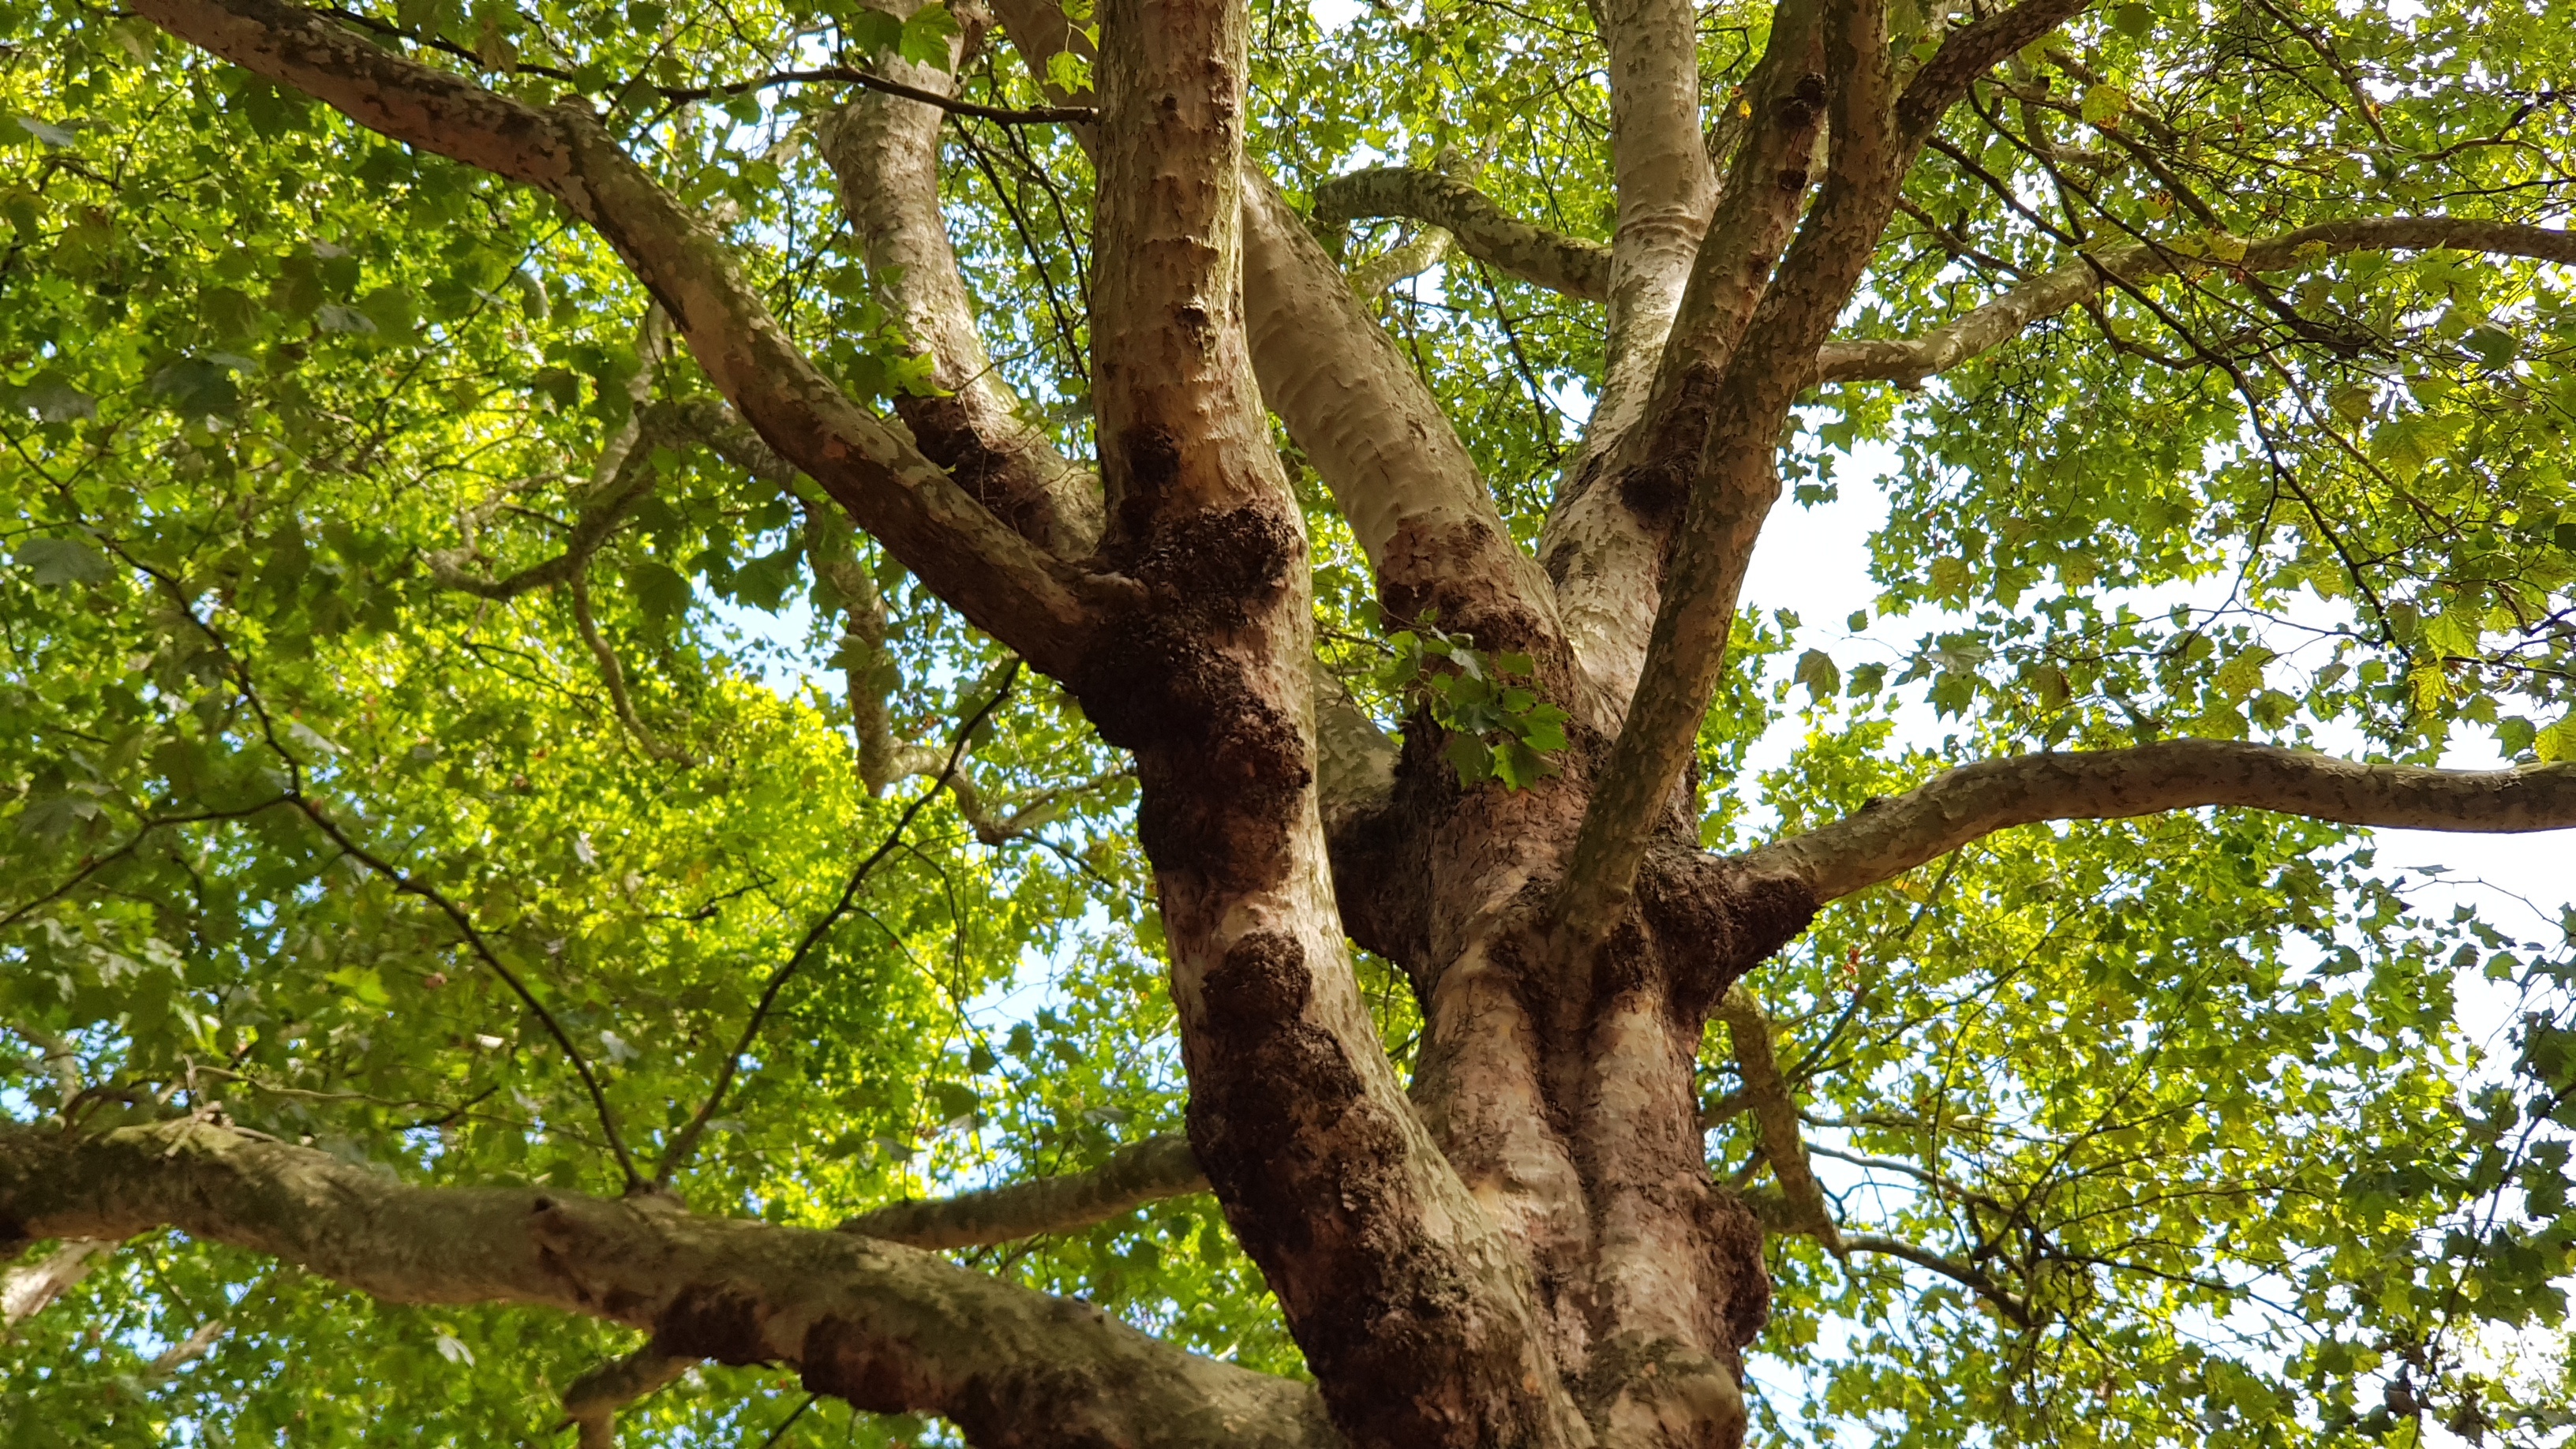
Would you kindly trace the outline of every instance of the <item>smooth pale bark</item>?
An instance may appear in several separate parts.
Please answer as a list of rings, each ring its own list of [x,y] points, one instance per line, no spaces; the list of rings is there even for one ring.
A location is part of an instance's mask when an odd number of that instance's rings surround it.
[[[183,40],[326,103],[370,130],[542,190],[607,240],[668,313],[708,377],[770,446],[825,488],[853,517],[966,616],[1046,669],[1062,671],[1080,654],[1095,608],[1120,594],[1115,586],[1048,556],[994,516],[888,424],[857,406],[792,343],[704,221],[656,185],[604,130],[587,102],[576,97],[540,110],[395,54],[305,9],[277,0],[144,0],[136,12]]]
[[[1088,1306],[1028,1291],[908,1248],[853,1235],[694,1216],[659,1199],[612,1201],[550,1190],[416,1187],[324,1154],[191,1118],[86,1137],[48,1128],[0,1127],[0,1248],[56,1236],[119,1239],[163,1227],[274,1257],[390,1303],[505,1303],[551,1308],[649,1331],[663,1356],[788,1364],[813,1388],[873,1411],[938,1413],[982,1446],[1297,1446],[1335,1443],[1312,1389],[1167,1347]]]
[[[1908,388],[2006,344],[2031,325],[2087,301],[2116,285],[2205,269],[2234,274],[2275,274],[2306,270],[2335,257],[2371,250],[2458,250],[2576,265],[2576,232],[2472,218],[2429,216],[2353,218],[2319,224],[2263,239],[2179,237],[2168,243],[2119,247],[2086,256],[2021,283],[1957,319],[1917,338],[1832,342],[1819,352],[1817,382],[1886,381]]]
[[[104,1257],[114,1251],[116,1242],[95,1238],[71,1237],[38,1262],[10,1267],[0,1278],[0,1329],[14,1328],[86,1279]]]
[[[1336,225],[1358,219],[1400,217],[1421,221],[1450,233],[1461,250],[1498,270],[1565,295],[1596,302],[1606,300],[1610,291],[1611,249],[1595,242],[1564,235],[1516,218],[1467,181],[1434,170],[1384,166],[1347,174],[1320,185],[1314,194],[1314,213],[1318,220]]]
[[[1540,664],[1542,686],[1580,715],[1588,712],[1585,692],[1565,687],[1576,681],[1547,581],[1529,555],[1511,537],[1485,482],[1417,372],[1365,310],[1275,186],[1257,176],[1246,183],[1244,300],[1251,352],[1263,396],[1332,493],[1377,573],[1378,594],[1390,617],[1405,621],[1434,608],[1443,630],[1472,635],[1480,649],[1528,651]]]
[[[1593,8],[1607,53],[1611,112],[1611,159],[1617,206],[1609,282],[1605,375],[1587,430],[1587,451],[1626,432],[1645,406],[1663,346],[1715,201],[1718,179],[1702,135],[1696,11],[1689,0],[1601,0]]]
[[[1741,96],[1741,136],[1712,220],[1696,255],[1640,419],[1614,439],[1598,464],[1574,475],[1549,516],[1540,554],[1557,585],[1560,610],[1597,687],[1623,703],[1635,688],[1662,588],[1666,550],[1698,471],[1720,381],[1797,221],[1808,187],[1808,168],[1823,118],[1825,97],[1816,0],[1786,0],[1775,9],[1768,47]]]
[[[817,129],[818,148],[837,179],[843,208],[864,246],[872,274],[892,278],[891,310],[907,335],[933,354],[932,384],[943,395],[898,397],[894,404],[917,445],[963,488],[1026,537],[1060,558],[1081,558],[1097,541],[1101,526],[1100,486],[1092,471],[1065,458],[1041,429],[1024,420],[1019,400],[994,369],[982,343],[940,208],[939,135],[944,113],[932,105],[879,92],[826,115]],[[888,77],[937,96],[953,92],[953,74],[888,55],[878,65]],[[962,52],[970,31],[951,39],[952,53]]]
[[[1876,800],[1854,816],[1752,852],[1741,859],[1755,872],[1795,877],[1823,901],[1850,894],[1996,831],[2048,820],[2122,818],[2209,805],[2270,810],[2360,826],[2477,833],[2506,833],[2576,829],[2576,764],[2563,763],[2494,771],[2452,771],[2352,762],[2310,752],[2248,743],[2192,739],[2111,751],[2048,753],[1982,762],[1943,774],[1902,795]]]

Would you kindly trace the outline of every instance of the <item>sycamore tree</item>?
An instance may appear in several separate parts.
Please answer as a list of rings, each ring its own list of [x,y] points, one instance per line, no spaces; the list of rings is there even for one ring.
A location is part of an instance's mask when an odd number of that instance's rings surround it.
[[[1,1421],[10,1444],[1610,1445],[2566,1442],[2576,1390],[2553,1354],[2571,1264],[2576,955],[2412,900],[2368,830],[2551,831],[2576,826],[2576,330],[2571,330],[2574,13],[2530,0],[1398,1],[1320,23],[1302,3],[772,0],[0,0],[0,530],[0,1240],[11,1249]],[[1873,609],[1844,622],[1738,607],[1768,513],[1883,486]]]

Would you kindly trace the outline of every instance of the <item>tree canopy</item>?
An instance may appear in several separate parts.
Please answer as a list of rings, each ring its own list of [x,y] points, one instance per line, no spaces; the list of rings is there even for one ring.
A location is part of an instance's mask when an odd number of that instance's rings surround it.
[[[1298,3],[463,0],[0,0],[0,1129],[0,1245],[11,1247],[0,1440],[12,1445],[661,1444],[2566,1444],[2576,1378],[2560,1347],[2575,1238],[2576,934],[2418,908],[2369,831],[2576,828],[2575,11],[2543,2],[1388,0],[1322,18]],[[1767,510],[1884,489],[1871,609],[1840,622],[1735,607]],[[2490,739],[2510,769],[2437,768]]]

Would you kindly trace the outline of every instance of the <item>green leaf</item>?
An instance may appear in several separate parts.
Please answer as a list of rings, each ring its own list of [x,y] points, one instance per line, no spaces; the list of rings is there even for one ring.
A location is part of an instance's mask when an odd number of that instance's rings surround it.
[[[1494,769],[1492,752],[1485,743],[1470,734],[1453,732],[1448,736],[1444,749],[1445,756],[1457,775],[1461,786],[1470,788],[1490,777]]]
[[[2092,85],[2083,94],[2080,104],[2080,114],[2086,123],[2102,129],[2116,129],[2120,119],[2130,108],[2132,101],[2127,92],[2118,86],[2105,83]]]
[[[38,536],[22,540],[15,550],[15,563],[26,570],[38,585],[57,588],[104,581],[113,576],[113,570],[105,558],[89,544],[76,539]]]
[[[190,357],[176,360],[152,374],[149,390],[184,419],[234,413],[242,399],[228,363],[209,357]]]
[[[71,148],[77,143],[78,138],[74,130],[67,126],[38,119],[30,116],[21,115],[14,118],[16,126],[27,134],[54,148]]]
[[[1838,694],[1842,687],[1842,673],[1830,656],[1820,650],[1810,649],[1801,654],[1797,662],[1793,679],[1808,690],[1811,703],[1819,705]]]
[[[981,1104],[981,1097],[974,1088],[962,1083],[942,1081],[932,1085],[930,1092],[943,1120],[954,1121],[972,1116]]]
[[[42,422],[55,423],[94,418],[97,412],[95,399],[74,388],[58,374],[49,371],[40,374],[29,383],[13,392],[10,405],[33,413]]]
[[[2537,732],[2532,743],[2533,752],[2544,762],[2559,762],[2576,760],[2576,714],[2570,714],[2552,725]]]
[[[381,1009],[391,1006],[391,998],[384,985],[379,971],[372,967],[350,967],[326,973],[323,979],[347,993],[362,1004],[372,1008]]]
[[[645,560],[630,567],[629,582],[640,606],[648,617],[658,623],[667,624],[683,615],[692,601],[692,591],[687,579],[670,567],[657,561]]]
[[[901,25],[898,48],[903,58],[917,65],[944,71],[949,69],[951,61],[951,43],[960,33],[960,27],[944,3],[934,3],[923,6]]]
[[[2487,368],[2502,368],[2509,366],[2519,353],[2519,342],[2512,333],[2490,325],[2474,327],[2461,337],[2461,343]]]

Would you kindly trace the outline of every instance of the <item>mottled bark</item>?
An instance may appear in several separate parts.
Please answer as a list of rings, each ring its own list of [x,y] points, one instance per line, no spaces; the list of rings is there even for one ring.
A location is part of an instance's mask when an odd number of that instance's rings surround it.
[[[1698,473],[1721,381],[1799,216],[1809,185],[1808,167],[1823,119],[1826,92],[1816,0],[1786,0],[1775,11],[1768,48],[1739,100],[1744,124],[1713,219],[1695,257],[1636,423],[1611,436],[1571,475],[1548,520],[1540,554],[1558,589],[1559,606],[1597,688],[1623,702],[1635,687],[1663,583],[1666,550]]]
[[[49,1237],[121,1238],[163,1227],[277,1258],[390,1303],[510,1303],[546,1307],[652,1332],[659,1357],[786,1364],[811,1388],[876,1412],[929,1412],[954,1420],[977,1446],[1104,1446],[1325,1445],[1334,1442],[1312,1390],[1165,1346],[1088,1306],[1020,1289],[915,1250],[858,1236],[694,1216],[659,1199],[611,1201],[551,1190],[413,1187],[323,1153],[188,1119],[89,1137],[46,1128],[0,1127],[0,1251]]]
[[[824,116],[816,135],[874,275],[893,278],[890,310],[907,335],[931,354],[934,395],[905,395],[893,404],[919,447],[969,493],[1024,536],[1059,558],[1081,558],[1097,541],[1101,524],[1099,484],[1091,470],[1063,457],[1043,431],[1023,418],[1020,404],[987,357],[940,210],[938,161],[942,111],[931,105],[878,92]],[[886,76],[934,95],[950,95],[956,83],[952,73],[889,56],[879,63]],[[951,39],[952,53],[961,53],[977,32],[970,29]]]
[[[1822,901],[1845,896],[1998,830],[2047,820],[2123,818],[2207,805],[2272,810],[2361,826],[2480,833],[2511,833],[2576,828],[2576,765],[2563,763],[2493,771],[2453,771],[2353,762],[2300,750],[2238,742],[2184,739],[2121,750],[2038,754],[1983,762],[1948,772],[1901,796],[1875,800],[1856,815],[1752,852],[1743,859],[1751,870],[1798,879]]]
[[[1098,122],[1075,131],[1099,162],[1093,340],[1100,481],[1050,448],[990,371],[938,212],[936,106],[871,96],[821,127],[863,247],[904,279],[892,300],[950,396],[903,402],[901,427],[854,407],[789,344],[706,230],[652,184],[579,104],[538,111],[378,49],[277,0],[141,0],[164,26],[383,132],[543,189],[606,237],[662,303],[756,439],[719,408],[689,424],[718,453],[769,478],[800,468],[943,598],[1066,684],[1108,742],[1133,753],[1190,1084],[1189,1139],[1138,1143],[1095,1172],[865,1213],[836,1234],[787,1230],[569,1194],[409,1188],[322,1156],[198,1121],[87,1138],[0,1127],[0,1237],[114,1236],[162,1225],[275,1255],[392,1301],[535,1303],[652,1330],[653,1344],[567,1401],[585,1431],[685,1360],[782,1361],[861,1407],[942,1413],[979,1444],[1553,1446],[1733,1449],[1745,1432],[1740,1359],[1768,1312],[1762,1224],[1944,1271],[2022,1314],[1978,1269],[1831,1221],[1757,1007],[1729,991],[1831,899],[2018,822],[2232,803],[2365,823],[2510,830],[2576,823],[2571,767],[2463,775],[2355,766],[2259,747],[2192,742],[1971,766],[1836,825],[1727,861],[1698,852],[1679,790],[1765,509],[1782,418],[1819,367],[1905,379],[1970,356],[2101,285],[2097,274],[2052,273],[1921,341],[1827,348],[1925,131],[1978,73],[2080,6],[2041,0],[1960,27],[1899,96],[1879,5],[1784,3],[1713,223],[1690,10],[1681,0],[1604,0],[1620,215],[1609,256],[1517,230],[1471,191],[1375,172],[1326,187],[1328,213],[1434,215],[1471,253],[1609,300],[1610,372],[1577,484],[1550,527],[1555,583],[1513,541],[1455,431],[1272,184],[1244,169],[1244,7],[1229,0],[1113,0],[1104,8]],[[1537,656],[1542,690],[1576,713],[1560,773],[1526,790],[1460,786],[1426,717],[1397,748],[1315,664],[1304,520],[1270,441],[1274,413],[1321,476],[1369,556],[1386,610]],[[1102,1318],[895,1245],[978,1245],[1100,1223],[1159,1197],[1212,1189],[1307,1355],[1321,1393],[1184,1355]],[[1710,1015],[1726,1018],[1780,1194],[1739,1196],[1711,1182],[1692,1078]],[[2249,266],[2313,247],[2466,245],[2565,260],[2563,233],[2431,220],[2353,223],[2248,246]],[[1350,938],[1394,959],[1421,998],[1427,1025],[1409,1090],[1381,1049],[1352,970]],[[1010,822],[886,729],[876,684],[851,682],[870,786],[912,769],[949,779],[980,835]],[[999,0],[1014,38],[1036,59],[1090,42],[1043,0]],[[884,644],[869,582],[817,549],[863,643]],[[1819,105],[1831,111],[1833,172],[1801,224]],[[581,538],[605,537],[629,483],[614,469]],[[2124,278],[2171,264],[2141,251],[2085,264]],[[902,73],[935,101],[944,74]]]
[[[1422,221],[1450,233],[1462,252],[1503,272],[1563,294],[1591,301],[1605,301],[1610,291],[1610,247],[1565,235],[1517,219],[1467,181],[1434,170],[1386,166],[1347,174],[1316,188],[1313,211],[1319,221],[1337,224],[1364,218],[1402,217]]]
[[[1241,315],[1243,10],[1202,0],[1120,0],[1102,14],[1099,247],[1124,263],[1101,274],[1094,299],[1095,392],[1110,510],[1102,556],[1143,583],[1150,599],[1075,689],[1104,736],[1136,752],[1142,789],[1138,833],[1156,868],[1190,1084],[1190,1141],[1244,1247],[1262,1267],[1342,1429],[1357,1443],[1413,1446],[1581,1443],[1581,1423],[1530,1322],[1529,1283],[1513,1248],[1464,1190],[1401,1093],[1358,992],[1332,894],[1314,783],[1311,609],[1301,516],[1270,447]]]

